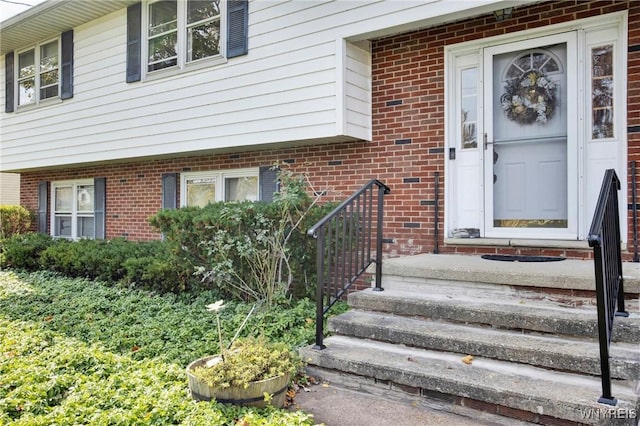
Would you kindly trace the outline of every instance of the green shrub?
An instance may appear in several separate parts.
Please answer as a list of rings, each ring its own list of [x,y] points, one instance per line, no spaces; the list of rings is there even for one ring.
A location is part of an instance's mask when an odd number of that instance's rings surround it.
[[[197,279],[193,277],[189,270],[183,267],[178,258],[172,254],[168,244],[163,242],[153,242],[149,243],[139,243],[146,245],[148,250],[148,254],[129,258],[125,260],[123,265],[125,270],[124,282],[133,286],[140,288],[157,291],[161,293],[168,292],[179,292],[191,290],[197,287]]]
[[[0,246],[0,266],[33,271],[43,269],[61,273],[70,277],[79,277],[99,280],[114,284],[120,282],[130,286],[161,292],[179,292],[191,289],[197,281],[172,253],[169,245],[161,241],[145,242],[133,242],[122,239],[104,240],[95,240],[85,239],[74,241],[63,239],[52,239],[50,236],[38,233],[29,233],[11,237],[3,240]]]
[[[121,239],[111,240],[100,240],[82,239],[77,241],[63,240],[41,253],[41,263],[46,268],[73,277],[82,277],[110,282],[116,282],[125,276],[123,264],[125,260],[136,253],[135,245]]]
[[[96,240],[84,239],[76,241],[62,240],[42,252],[40,262],[44,268],[72,277],[80,277],[99,280],[111,283],[121,282],[134,286],[160,292],[173,291],[184,291],[192,278],[172,256],[167,244],[159,241],[149,242],[132,242],[119,238],[110,240]]]
[[[210,386],[215,387],[227,388],[231,386],[248,387],[250,382],[263,380],[288,374],[292,376],[303,366],[299,357],[291,349],[288,345],[280,342],[270,342],[263,338],[248,338],[236,340],[230,349],[223,352],[221,361],[210,367],[206,366],[198,367],[192,373]]]
[[[304,185],[301,178],[280,173],[283,186],[272,202],[223,202],[213,203],[202,208],[192,207],[162,211],[151,218],[150,223],[162,232],[185,267],[202,278],[203,282],[224,291],[225,295],[236,300],[265,300],[269,302],[284,292],[300,297],[313,296],[315,291],[316,259],[316,241],[306,235],[306,230],[332,209],[335,205],[316,205],[304,190]]]
[[[41,253],[57,243],[50,236],[39,233],[28,233],[15,235],[2,241],[1,245],[0,266],[29,270],[34,271],[40,269],[40,257]]]
[[[24,207],[17,205],[0,205],[0,240],[19,234],[27,232],[32,222],[32,214]]]

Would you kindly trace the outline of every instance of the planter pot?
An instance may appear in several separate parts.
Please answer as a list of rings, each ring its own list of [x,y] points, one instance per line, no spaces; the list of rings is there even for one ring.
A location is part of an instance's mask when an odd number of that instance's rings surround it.
[[[246,406],[260,407],[264,407],[269,404],[264,399],[264,392],[272,395],[271,405],[277,408],[282,408],[285,401],[288,384],[291,376],[288,374],[254,382],[250,382],[248,387],[232,386],[224,388],[209,385],[194,375],[193,372],[196,368],[205,366],[208,361],[218,358],[218,356],[209,356],[192,362],[188,365],[186,370],[191,396],[198,401],[206,401],[215,400],[221,403],[227,403]]]

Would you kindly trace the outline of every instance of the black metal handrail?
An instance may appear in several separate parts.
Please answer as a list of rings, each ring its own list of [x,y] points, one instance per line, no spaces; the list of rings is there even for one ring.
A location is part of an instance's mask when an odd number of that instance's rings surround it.
[[[595,271],[598,324],[602,386],[602,395],[597,402],[615,406],[617,402],[611,391],[611,376],[609,360],[609,348],[611,340],[614,316],[629,316],[624,307],[624,297],[618,200],[618,190],[620,190],[620,182],[614,170],[609,168],[605,173],[588,238],[589,245],[593,248]]]
[[[324,331],[323,323],[326,312],[344,295],[347,290],[366,270],[372,263],[376,263],[375,284],[374,290],[381,291],[383,210],[384,197],[391,189],[377,179],[373,179],[343,202],[330,213],[308,230],[307,234],[317,240],[317,289],[316,322],[316,349],[324,349],[323,339]],[[375,235],[375,247],[371,246]],[[375,225],[373,221],[374,214],[376,218]]]
[[[631,164],[632,196],[632,222],[633,244],[634,247],[633,262],[640,263],[640,257],[638,245],[638,207],[637,184],[637,176],[636,161],[632,161]]]

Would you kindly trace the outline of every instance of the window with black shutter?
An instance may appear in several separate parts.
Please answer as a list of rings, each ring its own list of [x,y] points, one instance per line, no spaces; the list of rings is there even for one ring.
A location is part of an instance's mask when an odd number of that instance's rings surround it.
[[[44,41],[34,46],[12,52],[5,55],[5,113],[14,112],[16,108],[37,106],[51,99],[68,99],[73,97],[74,38],[72,29],[61,34],[59,38]]]
[[[163,0],[141,2],[128,7],[127,12],[127,66],[126,81],[130,83],[162,70],[180,70],[205,63],[210,64],[224,63],[226,59],[248,54],[248,0],[228,0],[226,4],[219,0],[193,1]],[[142,22],[148,22],[143,29]]]

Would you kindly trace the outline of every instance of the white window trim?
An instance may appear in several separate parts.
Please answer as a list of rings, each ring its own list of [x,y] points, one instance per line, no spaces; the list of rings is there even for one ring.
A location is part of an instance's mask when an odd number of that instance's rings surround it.
[[[225,197],[226,185],[224,185],[224,179],[227,178],[248,177],[249,176],[258,178],[258,183],[257,187],[256,200],[259,199],[260,184],[259,177],[259,168],[244,168],[240,169],[235,169],[214,171],[192,172],[180,173],[180,207],[187,207],[187,195],[186,186],[188,180],[200,178],[211,178],[215,179],[216,185],[216,197],[215,202],[224,201]]]
[[[175,66],[153,71],[148,71],[148,47],[149,39],[148,35],[149,15],[149,5],[161,0],[147,0],[142,2],[141,33],[141,74],[142,80],[153,80],[171,75],[179,74],[184,72],[202,69],[214,65],[223,64],[227,62],[226,56],[227,38],[227,0],[220,0],[220,39],[219,54],[217,55],[188,62],[186,60],[187,47],[186,32],[187,25],[186,8],[187,0],[178,0],[178,14],[177,19],[178,23],[177,42],[177,65]]]
[[[60,102],[62,65],[61,62],[62,54],[61,37],[56,37],[33,45],[15,52],[14,61],[14,111],[25,110],[52,103],[56,103]],[[41,51],[41,47],[54,41],[57,41],[58,69],[58,95],[44,100],[40,99]],[[34,49],[35,81],[35,102],[27,104],[20,105],[20,91],[19,72],[20,68],[19,59],[21,54],[29,51]]]
[[[86,185],[94,186],[95,184],[94,179],[83,179],[81,180],[70,180],[51,182],[50,219],[50,235],[54,238],[59,238],[76,240],[82,238],[89,238],[87,237],[77,237],[77,221],[78,215],[76,197],[75,195],[77,186]],[[71,236],[59,236],[55,235],[55,219],[56,215],[55,202],[55,198],[56,188],[61,187],[65,187],[67,186],[72,186],[74,196],[71,213],[72,221],[72,229]],[[93,216],[95,222],[95,210]]]

